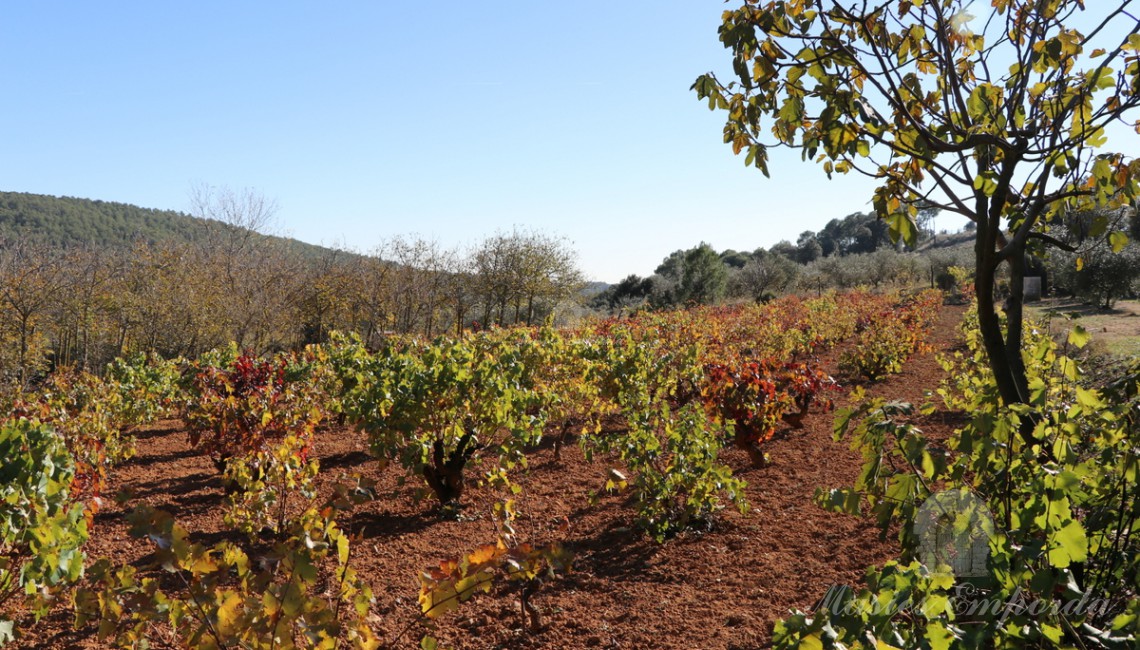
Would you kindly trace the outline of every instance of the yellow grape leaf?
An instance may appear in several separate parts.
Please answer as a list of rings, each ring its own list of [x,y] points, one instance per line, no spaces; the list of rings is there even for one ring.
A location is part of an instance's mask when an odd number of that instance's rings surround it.
[[[192,548],[187,538],[188,536],[186,530],[175,523],[172,528],[171,537],[171,550],[174,556],[180,565],[191,559],[191,554]]]
[[[1118,231],[1114,231],[1109,236],[1109,242],[1114,253],[1119,253],[1127,246],[1129,239],[1125,233]]]
[[[478,591],[489,592],[492,585],[492,578],[491,574],[485,571],[480,571],[455,582],[455,588],[460,600],[465,601],[469,599]]]
[[[283,597],[279,602],[283,614],[288,617],[295,617],[302,611],[304,604],[303,590],[292,588],[285,590]]]
[[[1079,348],[1083,348],[1091,339],[1091,334],[1080,325],[1076,325],[1068,334],[1068,343],[1073,345]]]
[[[190,568],[191,573],[195,576],[199,576],[218,571],[218,565],[209,552],[199,555],[193,559]]]
[[[489,544],[479,547],[467,556],[468,565],[474,567],[485,564],[495,559],[501,552],[497,546]]]
[[[813,634],[811,635],[800,639],[799,649],[803,650],[823,650],[823,643],[817,634]]]
[[[221,600],[216,612],[216,617],[218,630],[223,636],[228,636],[237,631],[240,621],[238,621],[242,599],[236,592],[226,592]]]
[[[1087,536],[1082,525],[1076,521],[1070,521],[1059,529],[1051,532],[1049,536],[1050,549],[1048,553],[1048,562],[1056,568],[1065,568],[1073,562],[1083,562],[1087,559],[1088,543]]]
[[[1077,401],[1080,405],[1089,409],[1096,410],[1105,408],[1106,404],[1100,397],[1097,391],[1083,388],[1077,386],[1076,391]]]
[[[349,555],[349,542],[347,536],[341,533],[337,540],[338,559],[340,564],[344,565],[348,563]]]
[[[941,621],[931,621],[926,628],[926,639],[929,643],[932,650],[948,650],[954,640],[954,636]]]
[[[435,588],[424,586],[419,597],[423,614],[432,620],[458,608],[459,598],[453,584],[448,583]]]
[[[280,605],[275,595],[270,590],[264,593],[262,600],[263,608],[263,614],[271,617],[280,611]]]

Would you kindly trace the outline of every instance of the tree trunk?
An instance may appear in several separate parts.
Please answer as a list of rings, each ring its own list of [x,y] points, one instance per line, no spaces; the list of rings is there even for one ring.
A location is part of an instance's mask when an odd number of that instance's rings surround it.
[[[24,316],[20,322],[20,340],[19,355],[18,359],[19,363],[19,382],[21,390],[26,389],[27,371],[27,363],[28,339],[30,335],[29,328],[28,317]]]
[[[979,234],[976,247],[976,271],[975,284],[979,324],[987,357],[1002,402],[1006,405],[1029,403],[1029,395],[1026,371],[1021,354],[1023,314],[1023,292],[1025,241],[1014,241],[1009,259],[1011,270],[1010,296],[1006,304],[1006,328],[1004,333],[994,303],[994,291],[996,272],[1001,262],[997,255],[998,228],[996,219],[992,222],[979,222],[979,230],[986,227],[986,232]],[[1040,416],[1031,415],[1022,419],[1018,434],[1027,446],[1040,445],[1033,433]],[[1052,449],[1044,448],[1041,455],[1045,460],[1052,457]]]
[[[975,246],[976,265],[975,288],[977,298],[979,325],[990,366],[994,374],[1000,397],[1005,404],[1025,403],[1025,397],[1018,392],[1018,383],[1014,379],[1014,370],[1008,358],[1005,337],[1002,331],[999,317],[994,306],[994,289],[996,272],[1000,262],[997,258],[997,246],[1000,224],[1000,219],[982,219],[978,225],[980,232]]]

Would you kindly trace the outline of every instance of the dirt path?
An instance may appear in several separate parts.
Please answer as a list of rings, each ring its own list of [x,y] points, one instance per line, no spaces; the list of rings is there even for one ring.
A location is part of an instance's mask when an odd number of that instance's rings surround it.
[[[764,469],[752,469],[744,452],[730,450],[725,459],[749,484],[747,496],[752,508],[748,514],[726,513],[709,533],[685,535],[659,546],[631,527],[632,512],[621,496],[607,497],[591,508],[586,494],[603,486],[609,465],[602,458],[587,464],[576,446],[568,446],[557,463],[547,447],[532,454],[529,473],[521,478],[519,537],[539,542],[560,538],[576,553],[575,570],[564,580],[541,589],[533,602],[542,610],[545,626],[541,632],[524,632],[516,599],[508,592],[479,597],[443,619],[434,633],[446,648],[663,648],[742,649],[767,645],[773,622],[793,608],[809,608],[834,584],[860,584],[866,566],[890,559],[895,551],[893,540],[881,541],[871,522],[824,512],[811,502],[815,488],[851,486],[859,470],[859,455],[831,438],[832,414],[808,415],[804,428],[778,437],[766,446],[772,462]],[[381,472],[365,452],[364,437],[348,430],[321,433],[318,443],[324,481],[359,472],[377,479],[382,497],[341,522],[342,526],[362,536],[354,552],[359,572],[376,591],[376,632],[388,639],[417,615],[418,571],[442,558],[495,539],[489,508],[502,495],[487,489],[469,488],[465,521],[444,521],[431,514],[431,502],[414,502],[411,487],[398,485],[398,469]],[[221,516],[222,485],[211,463],[190,450],[178,422],[165,422],[140,434],[138,457],[116,470],[112,485],[133,495],[125,507],[110,503],[98,516],[87,550],[91,558],[106,557],[135,562],[150,552],[147,543],[128,538],[122,514],[141,501],[170,511],[200,541],[211,543],[227,535]],[[867,387],[869,393],[920,403],[942,376],[932,351],[909,360],[903,373]],[[96,648],[89,629],[71,633],[69,615],[61,608],[15,648]],[[945,307],[929,342],[937,352],[953,346],[963,309]],[[411,631],[400,647],[416,647],[420,630]],[[930,429],[949,428],[930,419]],[[834,353],[823,362],[834,369]]]

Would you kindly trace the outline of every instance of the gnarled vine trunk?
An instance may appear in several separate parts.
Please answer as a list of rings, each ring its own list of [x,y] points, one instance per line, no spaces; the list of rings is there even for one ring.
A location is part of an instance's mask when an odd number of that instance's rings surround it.
[[[473,431],[468,429],[460,439],[454,450],[449,455],[446,451],[442,440],[437,440],[433,443],[432,462],[423,468],[424,478],[442,505],[457,503],[461,499],[464,487],[463,471],[467,463],[478,448]]]

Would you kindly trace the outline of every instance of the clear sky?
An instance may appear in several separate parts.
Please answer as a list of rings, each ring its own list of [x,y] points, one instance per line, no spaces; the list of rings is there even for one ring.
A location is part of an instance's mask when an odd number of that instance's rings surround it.
[[[828,181],[820,170],[787,151],[773,157],[771,181],[749,168],[721,142],[722,114],[710,112],[689,89],[696,76],[710,70],[724,71],[729,60],[715,33],[725,5],[718,0],[375,2],[7,2],[0,17],[0,73],[5,89],[0,109],[0,190],[84,197],[189,211],[189,188],[196,183],[256,189],[279,203],[279,230],[306,241],[365,249],[394,234],[420,233],[450,245],[471,245],[487,234],[521,225],[568,237],[579,252],[581,265],[591,279],[615,282],[629,273],[649,274],[669,252],[707,241],[719,249],[767,247],[852,212],[870,209],[871,185],[854,177]]]

